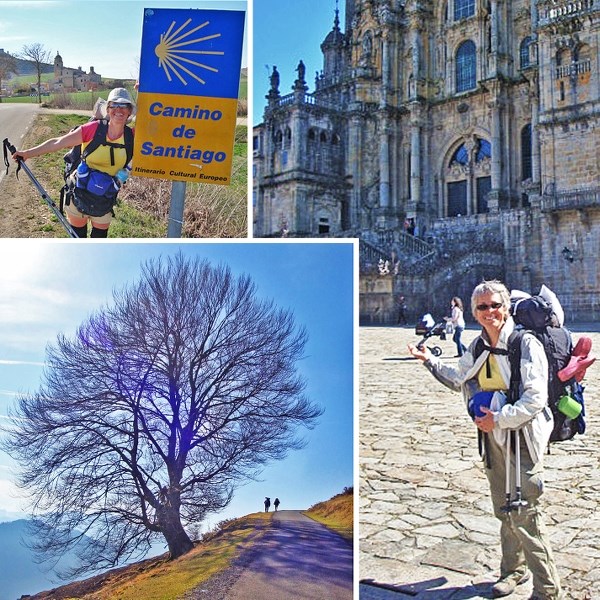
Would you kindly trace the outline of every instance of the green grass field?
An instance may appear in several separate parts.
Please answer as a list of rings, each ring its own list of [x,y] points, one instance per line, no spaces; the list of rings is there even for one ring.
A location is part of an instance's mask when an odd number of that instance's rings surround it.
[[[66,98],[72,102],[71,106],[80,105],[89,106],[90,110],[93,108],[94,104],[98,97],[106,99],[110,89],[91,92],[87,91],[42,95],[42,102],[53,105],[59,102],[64,104]],[[10,84],[13,89],[35,86],[37,86],[37,75],[16,76],[10,80]],[[33,96],[28,94],[16,96],[2,96],[2,102],[30,102],[34,103],[38,101],[37,95]],[[247,95],[248,81],[247,76],[244,71],[240,76],[239,99],[247,99]],[[41,82],[50,84],[54,79],[54,75],[51,73],[47,74],[42,74]],[[135,82],[132,80],[125,80],[125,86],[131,91],[133,91]]]

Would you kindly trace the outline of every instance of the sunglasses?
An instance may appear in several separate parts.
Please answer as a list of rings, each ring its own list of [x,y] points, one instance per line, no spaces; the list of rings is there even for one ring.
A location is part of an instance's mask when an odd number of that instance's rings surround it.
[[[485,311],[491,308],[495,310],[499,309],[499,308],[503,307],[503,304],[498,302],[493,302],[490,304],[480,304],[476,305],[476,309],[479,311]]]
[[[111,103],[108,107],[114,109],[119,108],[123,109],[127,108],[129,108],[132,106],[128,103]]]

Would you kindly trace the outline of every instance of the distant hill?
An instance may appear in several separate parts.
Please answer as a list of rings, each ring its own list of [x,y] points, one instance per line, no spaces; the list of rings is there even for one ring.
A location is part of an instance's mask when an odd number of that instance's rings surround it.
[[[36,75],[37,73],[35,63],[31,61],[18,58],[13,56],[16,60],[18,75]],[[54,65],[52,64],[43,63],[42,68],[42,73],[54,73]],[[5,52],[4,50],[0,49],[0,57],[5,56],[11,56],[10,54]]]
[[[45,567],[34,562],[33,554],[22,542],[28,538],[27,520],[18,520],[0,524],[0,600],[16,600],[24,594],[33,594],[46,589],[54,587],[60,582],[52,572],[44,571]]]

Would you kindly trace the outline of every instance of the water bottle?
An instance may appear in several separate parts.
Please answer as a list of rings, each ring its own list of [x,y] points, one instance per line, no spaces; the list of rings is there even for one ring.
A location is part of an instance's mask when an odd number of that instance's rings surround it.
[[[90,170],[86,162],[81,160],[77,168],[77,187],[86,188]]]
[[[123,185],[127,180],[129,176],[129,173],[128,169],[124,168],[122,169],[121,169],[116,173],[116,177],[120,183],[120,185]]]

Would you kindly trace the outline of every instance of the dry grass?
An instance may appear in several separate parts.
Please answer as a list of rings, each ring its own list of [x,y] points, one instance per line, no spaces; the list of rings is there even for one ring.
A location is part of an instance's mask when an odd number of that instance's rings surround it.
[[[353,525],[354,521],[353,500],[353,487],[345,488],[343,492],[324,502],[319,503],[313,506],[307,511],[304,514],[336,531],[346,539],[352,542],[353,538]]]
[[[246,156],[247,136],[247,126],[238,126],[236,130],[235,148],[230,186],[192,183],[187,183],[182,236],[190,238],[222,238],[247,237],[248,210],[247,177],[248,172]],[[120,201],[129,206],[162,222],[168,221],[172,183],[168,180],[152,179],[141,177],[132,177],[120,194]]]

